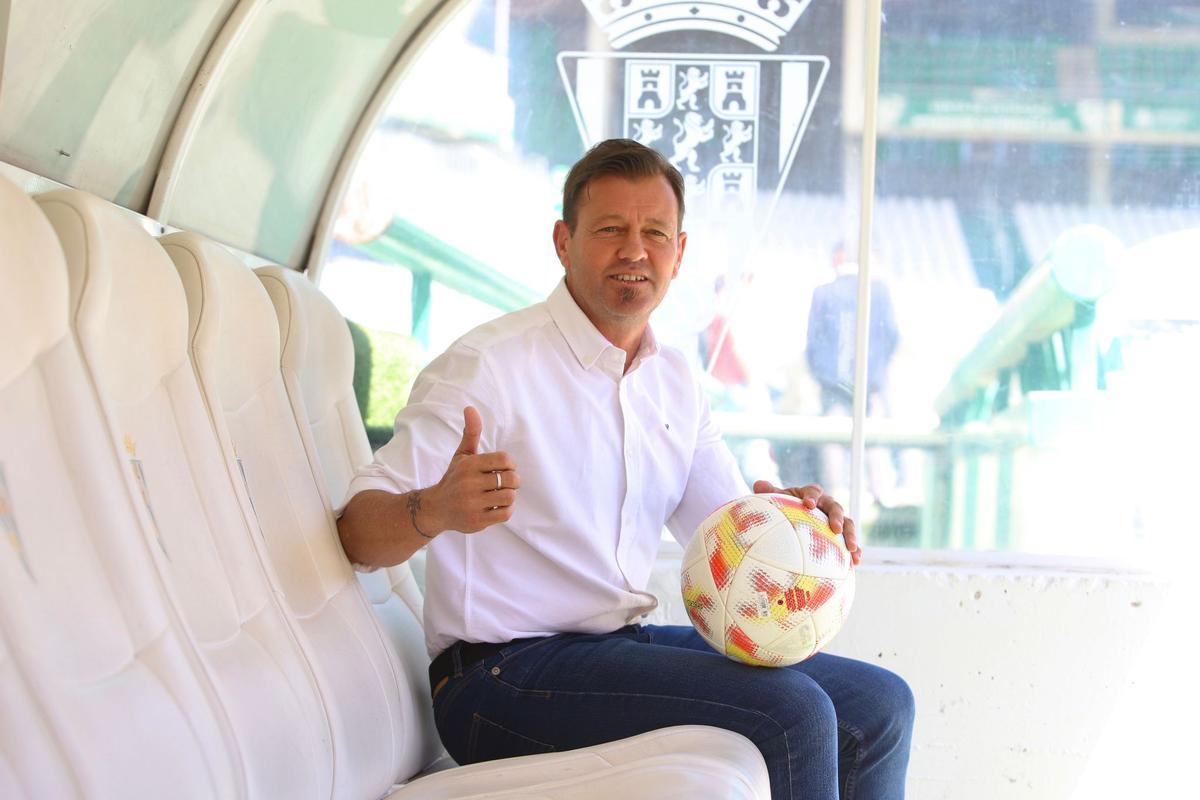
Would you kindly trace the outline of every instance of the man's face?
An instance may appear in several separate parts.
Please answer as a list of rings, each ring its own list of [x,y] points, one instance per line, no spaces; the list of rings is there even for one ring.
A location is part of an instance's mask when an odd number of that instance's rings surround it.
[[[662,175],[632,181],[618,176],[603,176],[588,183],[577,211],[576,227],[573,234],[562,220],[554,228],[555,249],[565,270],[567,287],[578,305],[597,328],[613,343],[626,349],[637,345],[652,311],[658,306],[678,272],[687,237],[678,230],[678,204],[670,185]]]

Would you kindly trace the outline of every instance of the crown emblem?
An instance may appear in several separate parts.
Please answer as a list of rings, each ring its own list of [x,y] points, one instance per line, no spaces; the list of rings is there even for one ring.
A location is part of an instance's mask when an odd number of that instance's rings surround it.
[[[681,2],[669,0],[581,0],[592,16],[607,35],[612,46],[619,49],[652,35],[680,30],[707,30],[734,36],[770,52],[775,51],[812,0],[726,0],[722,2]]]

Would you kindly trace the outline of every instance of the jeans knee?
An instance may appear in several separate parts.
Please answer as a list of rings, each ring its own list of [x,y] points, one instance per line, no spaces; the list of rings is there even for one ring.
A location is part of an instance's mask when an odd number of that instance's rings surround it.
[[[837,725],[836,709],[829,695],[808,678],[778,669],[779,684],[769,698],[775,720],[785,731],[798,731],[815,738],[836,737]]]
[[[893,673],[892,703],[895,716],[906,723],[910,728],[915,718],[916,704],[915,696],[909,684],[901,677]]]
[[[902,677],[889,671],[881,670],[879,682],[874,694],[877,701],[879,732],[886,735],[890,732],[892,740],[906,740],[910,738],[915,719],[916,703],[914,694],[910,686]]]

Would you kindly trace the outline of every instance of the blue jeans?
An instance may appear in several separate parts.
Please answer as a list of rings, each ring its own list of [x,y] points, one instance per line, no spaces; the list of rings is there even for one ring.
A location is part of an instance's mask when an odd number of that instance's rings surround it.
[[[450,649],[454,672],[445,684],[435,688],[433,701],[437,728],[446,750],[460,764],[589,746],[675,725],[708,724],[736,732],[752,740],[764,755],[775,800],[890,800],[903,798],[914,714],[913,695],[904,680],[880,667],[822,653],[789,668],[760,668],[737,663],[714,652],[690,626],[632,625],[609,634],[565,634],[513,643],[483,661],[463,667],[455,645]]]

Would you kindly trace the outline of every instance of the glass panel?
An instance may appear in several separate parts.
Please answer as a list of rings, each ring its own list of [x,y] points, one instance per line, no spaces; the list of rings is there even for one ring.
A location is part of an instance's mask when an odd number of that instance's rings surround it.
[[[1046,4],[1023,0],[985,5],[926,0],[889,16],[883,41],[877,186],[880,207],[904,197],[947,203],[959,223],[976,289],[994,296],[996,308],[960,322],[969,296],[948,285],[944,258],[934,258],[936,292],[897,280],[896,304],[902,337],[893,368],[892,403],[914,414],[937,415],[939,441],[913,460],[925,470],[921,542],[938,546],[1011,549],[1154,560],[1162,556],[1184,516],[1199,435],[1194,415],[1200,384],[1189,367],[1200,355],[1200,250],[1200,21],[1177,6],[1106,0],[1079,4]],[[928,238],[945,239],[944,227]]]
[[[231,59],[216,98],[201,122],[181,174],[168,223],[195,230],[280,263],[299,265],[306,254],[314,225],[332,176],[349,136],[400,46],[393,36],[415,3],[390,0],[280,0],[263,6]]]
[[[37,174],[96,194],[126,207],[145,210],[163,148],[194,75],[235,0],[200,3],[162,3],[157,0],[52,0],[12,3],[0,97],[0,158]]]
[[[1108,0],[1062,6],[1022,0],[985,4],[914,0],[889,11],[883,38],[874,223],[864,498],[859,521],[871,543],[1136,557],[1153,553],[1182,512],[1197,436],[1197,381],[1185,366],[1197,358],[1196,230],[1200,228],[1200,56],[1195,18]],[[642,138],[662,150],[688,178],[687,253],[681,273],[654,321],[656,333],[694,360],[746,476],[799,484],[817,480],[846,497],[856,304],[863,8],[860,4],[772,3],[779,17],[758,18],[755,4],[687,7],[680,22],[666,6],[625,16],[622,5],[561,0],[530,5],[480,1],[465,6],[407,77],[356,178],[322,284],[348,316],[416,340],[424,361],[483,319],[544,297],[562,275],[549,241],[564,172],[590,142],[615,134]]]

